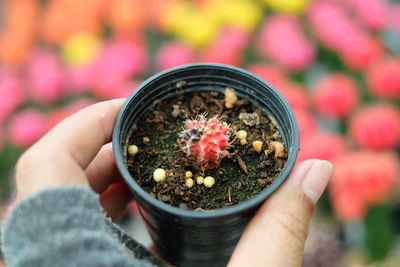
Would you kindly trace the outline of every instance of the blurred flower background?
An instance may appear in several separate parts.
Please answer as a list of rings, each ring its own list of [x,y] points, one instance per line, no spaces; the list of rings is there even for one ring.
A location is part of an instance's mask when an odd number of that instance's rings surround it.
[[[239,66],[248,69],[268,81],[285,96],[295,113],[300,127],[301,149],[298,160],[321,158],[334,162],[335,171],[327,192],[317,208],[305,254],[304,266],[400,266],[400,176],[400,1],[390,0],[110,0],[8,0],[0,2],[0,211],[4,214],[10,198],[10,179],[17,156],[61,120],[86,106],[98,101],[127,96],[147,77],[159,71],[182,64],[197,62],[215,62]],[[131,206],[131,218],[135,219],[135,207]]]

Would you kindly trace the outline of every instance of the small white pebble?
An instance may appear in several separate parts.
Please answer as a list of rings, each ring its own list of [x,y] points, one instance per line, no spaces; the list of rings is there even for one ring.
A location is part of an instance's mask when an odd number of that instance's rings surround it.
[[[192,178],[193,175],[191,171],[186,171],[185,176],[187,179],[190,178]]]
[[[138,147],[135,145],[130,145],[128,148],[128,153],[131,155],[136,155],[138,151]]]
[[[187,179],[186,179],[185,183],[188,188],[189,188],[193,187],[194,183],[193,179],[189,178]]]
[[[199,175],[196,179],[197,184],[199,184],[199,185],[204,183],[204,177],[200,176]]]
[[[237,138],[242,139],[246,139],[247,137],[247,132],[244,130],[240,130],[236,132],[236,134]]]
[[[212,177],[210,176],[208,176],[204,178],[204,186],[208,188],[209,188],[213,187],[215,183],[215,179]]]
[[[242,145],[244,145],[242,146],[247,145],[247,139],[240,139],[241,146]]]
[[[143,137],[143,143],[146,144],[150,142],[150,139],[147,137]]]
[[[153,177],[156,182],[161,182],[165,180],[166,174],[166,173],[164,169],[159,168],[155,170],[153,174]]]
[[[261,141],[254,141],[252,144],[253,147],[256,152],[261,152],[263,144]]]

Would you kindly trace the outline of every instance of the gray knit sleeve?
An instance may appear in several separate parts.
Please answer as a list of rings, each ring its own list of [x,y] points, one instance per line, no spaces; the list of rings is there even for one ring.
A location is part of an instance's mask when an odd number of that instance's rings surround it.
[[[98,200],[98,195],[87,188],[81,187],[58,187],[43,191],[25,199],[16,205],[5,221],[2,227],[2,242],[5,259],[8,266],[130,266],[154,266],[149,262],[135,257],[131,252],[133,241],[135,245],[133,249],[140,249],[143,258],[144,248],[126,236],[117,226],[106,220]],[[131,244],[131,248],[126,248],[129,243]],[[146,257],[152,258],[150,254]]]

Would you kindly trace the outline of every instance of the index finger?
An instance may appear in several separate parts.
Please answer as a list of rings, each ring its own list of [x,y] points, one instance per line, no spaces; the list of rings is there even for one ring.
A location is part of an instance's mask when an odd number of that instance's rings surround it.
[[[54,150],[66,152],[73,159],[84,169],[86,168],[96,155],[104,144],[110,142],[115,119],[125,99],[116,99],[114,100],[106,101],[97,103],[86,108],[67,118],[59,124],[37,143],[37,146],[41,149],[47,149],[50,147]]]

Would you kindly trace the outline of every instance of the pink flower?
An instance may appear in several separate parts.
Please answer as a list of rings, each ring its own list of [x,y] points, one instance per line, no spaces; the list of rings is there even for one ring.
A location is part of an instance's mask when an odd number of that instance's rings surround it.
[[[126,83],[128,79],[145,71],[147,66],[147,59],[144,47],[136,43],[125,40],[116,40],[105,46],[94,66],[94,87],[92,88],[94,95],[107,100],[109,95],[114,95],[113,91],[116,90],[125,83]]]
[[[388,197],[393,191],[398,181],[399,166],[398,159],[394,153],[386,152],[357,151],[348,153],[338,158],[334,163],[334,170],[330,185],[330,193],[334,209],[339,216],[347,220],[358,220],[363,217],[368,206],[382,201]]]
[[[357,24],[349,16],[344,8],[340,3],[332,1],[321,0],[312,2],[308,14],[308,19],[314,34],[319,41],[325,46],[334,51],[341,51],[350,46],[353,39],[362,34],[362,32]]]
[[[93,64],[89,64],[87,65],[70,67],[67,71],[66,76],[67,76],[66,81],[66,88],[70,93],[79,94],[85,92],[87,92],[92,86],[94,82],[93,80],[97,78],[94,75]]]
[[[307,136],[315,132],[316,128],[316,124],[315,120],[310,112],[309,112],[305,109],[293,109],[299,129],[300,140],[303,140]]]
[[[264,63],[256,63],[247,67],[248,70],[258,76],[262,78],[269,83],[275,87],[286,81],[287,77],[287,73],[281,68],[278,66],[276,66]]]
[[[190,47],[185,44],[175,41],[174,41],[163,44],[157,52],[155,58],[156,70],[160,71],[171,68],[177,66],[187,64],[193,62],[195,57],[194,53]]]
[[[386,21],[385,26],[389,29],[397,31],[399,34],[400,32],[400,3],[396,3],[398,4],[392,4],[387,12]]]
[[[66,107],[53,110],[48,114],[47,119],[48,124],[47,128],[50,129],[54,127],[63,120],[68,117],[74,114],[82,109],[94,104],[94,100],[86,98],[82,98],[74,101],[67,106]]]
[[[29,63],[27,67],[27,78],[28,92],[31,98],[35,101],[42,103],[51,103],[56,101],[60,99],[63,95],[63,84],[64,80],[63,71],[60,61],[56,55],[56,54],[48,50],[36,50],[32,55],[30,59]]]
[[[400,99],[400,57],[395,58],[386,58],[382,59],[371,66],[368,70],[365,76],[366,81],[369,91],[373,96],[391,99]]]
[[[95,88],[94,92],[96,96],[102,99],[106,99],[123,98],[128,97],[136,88],[140,83],[141,82],[133,81],[122,81],[119,83],[117,83],[113,85],[112,89],[109,87],[103,87],[103,86]]]
[[[364,108],[360,110],[351,118],[350,125],[350,135],[357,145],[367,148],[379,149],[394,148],[400,144],[400,112],[394,107],[388,104],[376,104]]]
[[[230,27],[222,30],[220,35],[214,43],[213,43],[200,54],[200,61],[218,63],[230,65],[240,65],[242,60],[243,52],[250,40],[250,34],[247,32],[234,27]]]
[[[385,0],[346,0],[350,5],[354,11],[360,22],[367,28],[373,30],[380,30],[384,27],[389,8],[389,3]]]
[[[265,22],[261,28],[261,32],[259,38],[258,47],[260,54],[270,58],[279,64],[289,69],[297,71],[305,69],[314,61],[315,53],[315,49],[313,45],[306,37],[303,32],[298,18],[284,15],[271,15]]]
[[[347,67],[352,70],[357,71],[365,70],[366,68],[381,57],[384,52],[384,49],[382,45],[377,39],[365,35],[361,35],[352,39],[352,43],[348,46],[343,48],[340,54],[342,60]]]
[[[317,131],[319,132],[312,133],[302,137],[300,141],[300,151],[297,160],[302,161],[309,159],[315,158],[332,161],[338,157],[344,154],[346,150],[346,145],[343,137],[337,134],[327,132]]]
[[[24,103],[25,99],[21,79],[16,72],[3,70],[4,71],[0,71],[0,122],[2,122],[17,108]]]
[[[348,115],[355,107],[359,100],[359,95],[356,83],[349,77],[343,74],[335,73],[327,76],[318,81],[314,87],[312,93],[312,98],[314,105],[315,109],[321,114],[328,117],[334,118],[341,119]]]
[[[9,138],[12,144],[18,147],[25,147],[30,145],[37,141],[40,137],[46,133],[48,124],[46,116],[40,112],[34,109],[27,109],[16,114],[11,117],[9,122],[8,129]]]
[[[96,102],[92,99],[86,98],[82,98],[75,100],[68,105],[65,109],[68,115],[68,116],[72,115],[81,110],[95,103]]]

